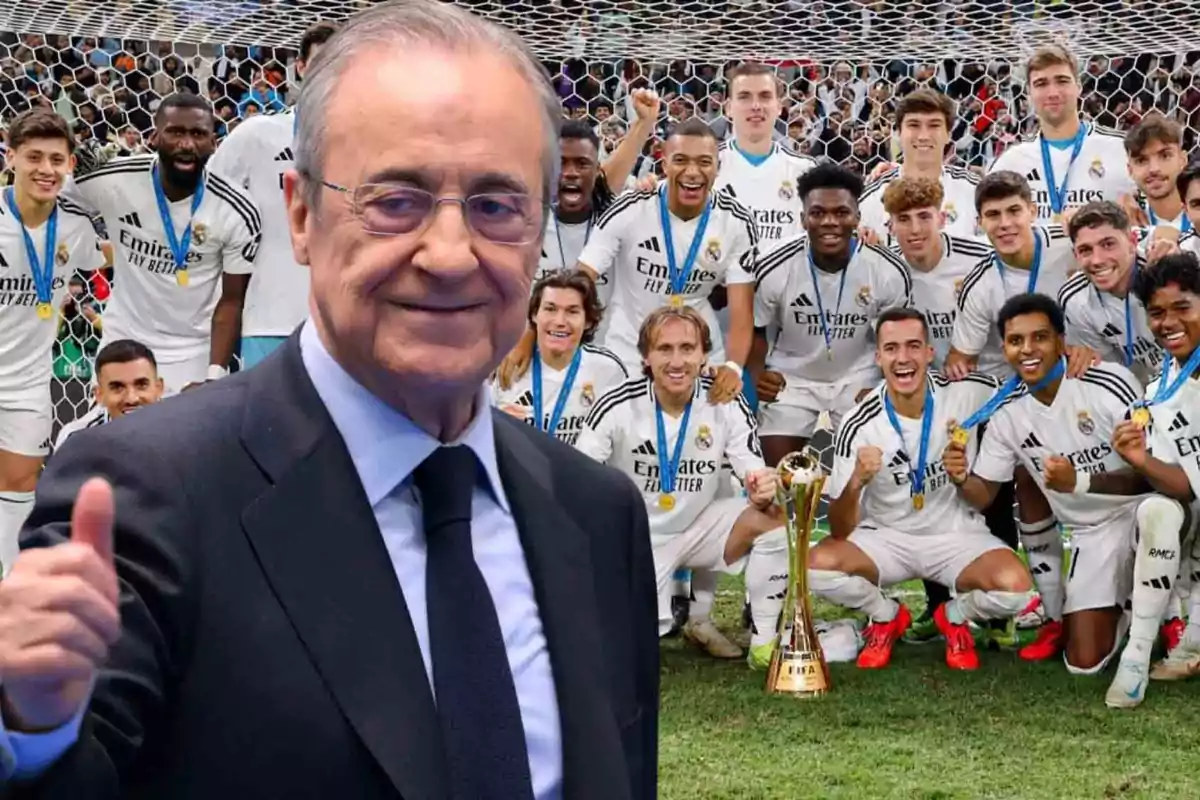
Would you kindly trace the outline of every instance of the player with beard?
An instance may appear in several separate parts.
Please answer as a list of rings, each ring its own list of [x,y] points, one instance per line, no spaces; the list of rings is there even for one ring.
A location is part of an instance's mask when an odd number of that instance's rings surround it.
[[[542,278],[534,286],[528,312],[529,327],[536,335],[533,367],[509,389],[503,389],[494,381],[492,389],[493,404],[512,415],[553,434],[567,444],[575,444],[586,416],[601,395],[628,378],[628,373],[618,358],[609,351],[590,343],[600,323],[602,310],[597,298],[597,288],[588,275],[578,271],[556,271]]]
[[[81,417],[63,426],[55,441],[54,452],[60,450],[67,439],[80,431],[100,425],[146,405],[158,402],[163,396],[163,381],[158,375],[155,358],[149,348],[133,340],[117,340],[106,344],[97,354],[94,367],[93,407]]]
[[[18,531],[33,507],[34,489],[48,449],[54,418],[51,393],[52,353],[59,328],[58,311],[68,293],[68,280],[78,271],[99,269],[106,264],[87,212],[59,195],[74,165],[74,141],[68,124],[59,115],[36,109],[16,117],[7,130],[7,165],[12,171],[12,184],[0,191],[0,270],[2,289],[0,293],[0,563],[6,571],[16,558]]]
[[[884,309],[910,304],[911,280],[902,259],[889,250],[860,242],[855,235],[860,221],[857,199],[862,189],[862,179],[842,166],[822,163],[804,175],[797,186],[803,206],[802,220],[806,231],[756,255],[755,335],[749,370],[755,381],[760,404],[761,435],[767,464],[775,465],[784,454],[802,449],[812,435],[821,412],[827,409],[836,428],[844,414],[879,381],[870,338],[875,320]],[[768,344],[767,328],[775,327],[779,334]]]
[[[626,473],[642,490],[648,509],[657,581],[660,635],[672,628],[671,577],[678,568],[745,573],[753,623],[749,664],[764,669],[770,661],[786,588],[788,566],[787,541],[774,503],[776,475],[762,460],[753,413],[740,395],[735,402],[715,403],[708,399],[710,378],[700,376],[712,343],[707,322],[695,308],[666,306],[650,313],[640,327],[637,346],[643,358],[642,376],[619,385],[599,399],[588,416],[577,446],[581,451]],[[725,638],[708,618],[691,618],[682,631],[686,638],[716,657],[739,657],[742,650]],[[721,464],[727,458],[749,497],[719,498]]]
[[[781,86],[774,69],[764,64],[748,62],[733,68],[727,75],[728,95],[724,109],[732,124],[733,135],[719,146],[719,166],[716,189],[734,197],[752,212],[761,241],[772,243],[799,233],[800,202],[797,197],[797,184],[800,176],[817,165],[814,159],[794,152],[775,140],[775,124],[781,113]]]
[[[171,94],[157,108],[152,142],[157,154],[116,159],[77,180],[69,193],[83,206],[101,215],[116,252],[113,290],[104,315],[104,340],[131,339],[143,342],[155,352],[168,395],[203,381],[225,376],[238,340],[246,290],[261,239],[261,217],[253,200],[232,181],[205,168],[215,147],[214,118],[206,100],[192,94]]]
[[[1026,178],[1035,193],[1036,220],[1043,224],[1053,222],[1064,224],[1069,210],[1094,200],[1129,201],[1136,189],[1129,172],[1122,134],[1081,120],[1079,112],[1079,70],[1074,56],[1060,44],[1040,47],[1026,63],[1029,97],[1038,121],[1038,134],[1033,138],[1008,147],[991,165],[989,172],[1012,171]]]
[[[1011,480],[1018,464],[1022,464],[1043,490],[1057,517],[1072,529],[1073,557],[1066,584],[1063,627],[1066,666],[1071,673],[1092,675],[1101,672],[1120,646],[1127,628],[1132,636],[1105,702],[1112,707],[1130,707],[1142,702],[1152,646],[1178,565],[1179,537],[1185,517],[1183,506],[1163,496],[1131,492],[1130,487],[1145,483],[1131,471],[1111,444],[1116,428],[1143,393],[1134,375],[1122,366],[1105,362],[1089,369],[1076,379],[1066,374],[1065,320],[1057,303],[1045,295],[1025,294],[1012,297],[1001,310],[998,323],[1006,356],[1020,383],[990,420],[973,466],[962,440],[954,436],[942,455],[945,468],[965,499],[977,509],[990,506],[1001,483]],[[1133,589],[1132,628],[1122,608]],[[1151,584],[1131,586],[1135,574]]]
[[[283,174],[294,167],[293,141],[296,118],[294,108],[278,114],[260,114],[245,119],[223,140],[209,164],[210,170],[232,180],[247,191],[258,207],[263,218],[263,240],[255,263],[254,278],[247,289],[242,324],[240,353],[242,368],[250,368],[283,343],[308,315],[308,269],[297,264],[293,253],[283,194]],[[337,29],[333,22],[321,21],[306,30],[299,42],[299,55],[295,63],[296,79],[301,82],[311,62]]]
[[[929,371],[934,356],[924,315],[916,309],[887,309],[877,318],[875,358],[884,375],[884,384],[873,390],[846,419],[836,438],[829,511],[830,536],[811,549],[808,564],[812,591],[830,602],[866,613],[870,620],[858,662],[860,668],[882,668],[889,663],[893,645],[912,622],[906,606],[884,596],[882,589],[918,577],[956,588],[957,598],[939,603],[932,617],[946,640],[946,662],[953,669],[974,670],[979,663],[968,622],[1010,618],[1024,610],[1033,598],[1030,576],[1013,549],[988,532],[984,519],[962,500],[948,480],[939,458],[954,426],[991,397],[999,385],[995,379],[976,374],[955,383]],[[973,437],[966,445],[973,455],[977,444]]]

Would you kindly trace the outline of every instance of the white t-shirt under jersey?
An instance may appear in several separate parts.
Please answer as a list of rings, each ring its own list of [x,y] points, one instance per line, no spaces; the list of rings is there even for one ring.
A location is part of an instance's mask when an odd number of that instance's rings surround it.
[[[549,214],[537,271],[534,278],[534,283],[557,271],[575,268],[598,220],[612,204],[616,198],[601,171],[597,176],[592,193],[592,214],[589,220],[579,223],[562,223],[552,209]],[[597,339],[601,339],[607,328],[609,316],[607,312],[613,292],[613,274],[598,275],[595,282],[598,301],[605,311]]]
[[[310,276],[307,268],[295,263],[282,186],[282,175],[294,166],[293,138],[294,112],[256,116],[245,120],[223,141],[209,163],[209,170],[228,178],[246,191],[257,205],[263,220],[262,241],[254,267],[254,277],[248,287],[243,315],[242,335],[246,337],[290,335],[307,316]]]
[[[642,377],[622,383],[601,397],[588,416],[576,446],[582,452],[601,462],[614,466],[632,478],[646,501],[652,536],[662,536],[683,533],[716,497],[721,484],[721,464],[727,458],[735,475],[744,482],[746,473],[764,467],[754,414],[740,394],[733,402],[714,405],[706,397],[712,381],[704,377],[697,382],[674,489],[675,506],[669,511],[658,506],[661,492],[655,402],[652,379]],[[683,418],[663,414],[668,457],[673,455]]]
[[[666,251],[659,209],[659,193],[668,191],[665,184],[652,191],[625,193],[601,216],[579,261],[602,275],[611,273],[615,282],[614,293],[606,313],[610,322],[603,343],[628,365],[640,364],[636,340],[641,323],[651,312],[668,303],[671,293]],[[725,359],[718,320],[708,298],[716,286],[753,283],[753,264],[742,264],[743,256],[752,251],[757,242],[756,228],[748,211],[735,200],[719,192],[711,196],[711,213],[695,264],[683,292],[684,302],[701,313],[712,332],[713,349],[708,362],[720,365]],[[671,214],[669,225],[675,248],[676,266],[681,270],[699,223],[699,217],[683,222]]]
[[[965,354],[978,356],[978,370],[1003,379],[1012,372],[1004,358],[996,325],[1001,307],[1011,297],[1031,290],[1055,298],[1075,266],[1072,243],[1059,225],[1034,228],[1034,234],[1042,240],[1042,255],[1036,286],[1029,287],[1030,272],[1006,265],[1002,273],[997,267],[994,253],[984,257],[964,280],[958,299],[958,310],[951,342],[955,349]]]
[[[580,348],[581,353],[579,367],[573,386],[554,434],[560,441],[574,445],[583,427],[584,419],[605,392],[628,379],[628,375],[620,360],[607,349],[584,343]],[[517,405],[532,409],[527,422],[533,425],[533,369],[529,370],[506,391],[495,382],[490,389],[494,406]],[[543,430],[548,426],[569,368],[556,370],[543,364],[542,370],[543,388],[543,419],[540,426]]]
[[[902,442],[891,424],[884,406],[886,384],[881,383],[843,421],[836,436],[833,467],[828,494],[833,499],[841,495],[853,475],[859,448],[874,446],[882,451],[883,468],[865,487],[860,497],[862,522],[913,534],[986,533],[987,527],[982,516],[963,500],[945,471],[941,456],[949,441],[951,422],[964,420],[987,402],[999,387],[999,381],[975,372],[958,382],[951,382],[937,373],[930,373],[925,381],[932,394],[934,409],[924,475],[924,507],[918,512],[912,505],[911,473],[919,459],[922,420],[896,415],[904,434]],[[972,435],[968,443],[968,458],[973,459],[978,449],[977,436]]]
[[[1067,180],[1065,207],[1077,207],[1096,200],[1118,201],[1121,194],[1136,194],[1136,185],[1129,175],[1127,157],[1124,147],[1124,135],[1120,132],[1082,122],[1087,132],[1080,152],[1067,174],[1072,148],[1049,147],[1055,179],[1060,187],[1065,176]],[[1040,134],[1005,149],[989,168],[989,173],[1001,170],[1013,171],[1025,177],[1030,185],[1038,212],[1038,222],[1049,223],[1053,217],[1048,186],[1042,159],[1041,138]]]
[[[205,173],[205,193],[193,220],[193,234],[187,258],[188,286],[179,286],[176,276],[177,268],[161,221],[152,180],[152,168],[157,158],[153,155],[116,159],[81,178],[71,188],[72,199],[102,215],[115,251],[114,286],[104,314],[104,341],[131,338],[151,347],[160,363],[171,364],[199,358],[209,351],[212,314],[219,298],[222,274],[250,274],[261,242],[261,218],[256,205],[242,189],[211,171]],[[191,213],[191,196],[168,205],[177,236],[182,233]]]
[[[870,245],[859,246],[843,272],[830,273],[815,269],[818,287],[814,287],[809,263],[807,235],[798,235],[757,256],[757,284],[755,300],[755,327],[778,329],[767,362],[770,368],[791,377],[814,382],[861,381],[875,373],[873,327],[879,314],[886,309],[910,304],[911,288],[909,273],[901,258],[888,250]],[[834,358],[828,357],[817,297],[819,288]]]
[[[983,240],[975,208],[975,188],[981,179],[974,173],[961,167],[946,165],[943,170],[940,180],[944,195],[942,210],[946,214],[945,233],[964,239]],[[872,229],[889,245],[894,243],[889,224],[890,218],[883,205],[883,195],[888,185],[902,175],[902,167],[895,167],[867,185],[859,201],[862,225]]]
[[[1155,342],[1148,326],[1145,310],[1140,300],[1130,292],[1128,297],[1129,309],[1134,335],[1132,364],[1126,364],[1126,300],[1096,289],[1085,271],[1079,271],[1062,286],[1057,298],[1066,318],[1068,344],[1087,346],[1097,352],[1104,360],[1129,366],[1140,380],[1147,380],[1161,368],[1162,350]],[[1136,269],[1140,271],[1146,267],[1139,257]]]
[[[906,263],[912,282],[912,305],[925,315],[929,329],[930,339],[936,354],[934,366],[940,368],[949,350],[957,311],[958,296],[965,279],[980,260],[989,254],[991,247],[976,240],[957,237],[942,233],[942,259],[929,271],[919,270]],[[903,257],[897,246],[892,251],[897,255]]]
[[[10,397],[28,392],[48,392],[52,373],[52,349],[57,336],[59,309],[67,293],[68,280],[77,270],[92,271],[102,267],[105,260],[87,212],[64,198],[59,197],[51,301],[53,316],[45,321],[37,315],[38,299],[21,226],[0,193],[0,395]],[[46,258],[46,222],[29,231],[39,258]]]
[[[1200,379],[1193,376],[1189,378],[1170,400],[1150,407],[1152,423],[1148,438],[1150,452],[1163,463],[1179,465],[1185,472],[1195,497],[1200,498]],[[1154,398],[1161,375],[1157,375],[1147,388],[1145,395],[1148,400]],[[1173,362],[1168,382],[1178,375],[1181,364]]]
[[[1125,417],[1131,405],[1142,396],[1142,389],[1131,372],[1120,365],[1104,363],[1087,370],[1079,379],[1064,378],[1052,405],[1046,406],[1029,394],[1023,384],[989,421],[972,471],[981,478],[1000,483],[1012,480],[1016,465],[1023,465],[1042,490],[1057,518],[1063,524],[1078,528],[1101,526],[1112,518],[1130,511],[1139,501],[1138,497],[1096,494],[1078,495],[1047,490],[1043,472],[1045,459],[1053,454],[1063,456],[1073,464],[1077,472],[1102,473],[1129,468],[1111,444],[1114,429]]]
[[[798,192],[798,179],[818,163],[813,159],[795,152],[776,142],[765,160],[756,165],[737,148],[732,138],[721,143],[718,151],[719,169],[714,189],[734,198],[752,212],[760,241],[776,242],[802,232],[800,218],[802,207]]]

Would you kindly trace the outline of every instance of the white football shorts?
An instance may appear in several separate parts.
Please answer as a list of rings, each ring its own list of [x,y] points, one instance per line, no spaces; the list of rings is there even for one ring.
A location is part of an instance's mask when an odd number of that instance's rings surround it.
[[[185,361],[158,364],[158,373],[164,383],[164,397],[171,396],[177,394],[190,383],[200,383],[205,381],[209,364],[209,356],[205,354]]]
[[[1123,607],[1132,590],[1136,527],[1136,512],[1134,507],[1097,526],[1075,527],[1071,529],[1071,558],[1067,573],[1064,615],[1086,610],[1107,608],[1115,606]]]
[[[44,456],[48,455],[53,422],[53,410],[49,385],[44,389],[27,390],[7,397],[0,395],[0,450],[27,456]]]
[[[874,377],[832,382],[817,382],[785,374],[785,387],[772,403],[760,403],[759,414],[760,423],[759,432],[760,439],[770,436],[794,436],[810,438],[815,431],[821,412],[828,410],[832,431],[836,431],[843,417],[855,407],[857,394],[864,389],[874,387],[879,380]]]
[[[925,533],[915,534],[876,524],[868,520],[861,523],[851,534],[848,540],[864,552],[876,565],[880,578],[880,587],[887,587],[912,579],[927,579],[954,589],[963,570],[981,556],[994,550],[1012,551],[1004,542],[986,531],[972,532]]]
[[[706,507],[686,530],[678,534],[651,536],[656,575],[660,629],[665,622],[669,629],[672,619],[671,604],[673,585],[672,576],[680,568],[696,568],[717,572],[740,573],[744,566],[745,557],[729,565],[724,563],[724,549],[738,517],[748,508],[748,501],[741,497],[714,500]]]

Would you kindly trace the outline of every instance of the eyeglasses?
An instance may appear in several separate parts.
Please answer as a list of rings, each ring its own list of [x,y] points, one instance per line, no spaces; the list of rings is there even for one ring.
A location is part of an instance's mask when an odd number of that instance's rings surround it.
[[[353,211],[367,233],[385,236],[397,236],[417,232],[427,225],[441,204],[452,203],[460,206],[468,228],[474,233],[493,243],[512,245],[527,244],[537,239],[544,225],[546,204],[525,193],[483,193],[464,197],[440,197],[408,185],[391,183],[366,183],[352,189],[319,178],[320,185],[348,196]]]

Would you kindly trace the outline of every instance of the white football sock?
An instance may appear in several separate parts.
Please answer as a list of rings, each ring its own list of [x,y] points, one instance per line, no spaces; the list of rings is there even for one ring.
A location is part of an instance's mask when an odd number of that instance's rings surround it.
[[[692,570],[691,581],[691,600],[689,606],[689,622],[700,621],[711,618],[712,610],[714,603],[718,574],[712,571],[698,568]]]
[[[1055,519],[1051,517],[1036,523],[1019,522],[1020,538],[1027,554],[1030,572],[1041,599],[1044,613],[1048,619],[1062,620],[1065,597],[1065,589],[1063,577],[1063,565],[1064,551],[1062,539]]]
[[[967,621],[981,621],[991,619],[1006,619],[1017,616],[1027,607],[1034,597],[1034,591],[1018,592],[973,590],[958,595],[947,604],[946,615],[951,624],[962,624]]]
[[[839,571],[809,569],[810,587],[814,593],[842,607],[861,611],[867,614],[872,622],[890,622],[898,612],[898,604],[885,596],[880,588],[863,577],[852,575]]]
[[[745,572],[745,581],[750,604],[753,624],[751,645],[756,647],[774,641],[787,592],[788,570],[788,550],[785,529],[777,528],[757,537],[748,556]]]
[[[0,561],[5,576],[10,572],[19,552],[19,532],[33,508],[35,495],[33,492],[0,492]]]
[[[1178,574],[1180,558],[1180,532],[1184,519],[1184,510],[1179,503],[1162,496],[1154,496],[1142,501],[1137,508],[1138,540],[1135,553],[1131,617],[1128,643],[1122,655],[1122,660],[1133,659],[1148,666],[1155,640],[1172,594],[1172,584]]]

